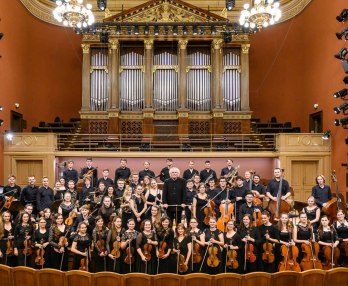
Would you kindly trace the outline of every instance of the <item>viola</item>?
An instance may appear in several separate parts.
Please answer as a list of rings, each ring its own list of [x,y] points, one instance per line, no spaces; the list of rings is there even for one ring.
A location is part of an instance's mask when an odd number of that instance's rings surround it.
[[[113,248],[110,254],[115,257],[115,259],[119,258],[121,254],[120,249],[120,244],[118,240],[116,240],[115,242],[114,240],[113,247]]]
[[[228,249],[227,247],[227,262],[226,264],[229,268],[236,269],[240,266],[239,265],[237,258],[237,251],[233,249]]]
[[[165,254],[165,250],[167,246],[167,243],[163,241],[161,241],[159,245],[159,251],[158,249],[159,253],[159,258],[163,258],[163,257]]]
[[[101,253],[105,253],[107,251],[105,245],[105,241],[101,239],[96,242],[98,248],[100,252]]]
[[[45,251],[43,247],[43,244],[44,242],[42,238],[40,242],[41,246],[41,247],[38,248],[36,252],[35,264],[41,266],[42,268],[44,264],[45,262],[44,256],[45,252]]]
[[[200,247],[199,243],[193,241],[193,254],[192,252],[193,258],[193,263],[200,263],[202,261],[202,257],[200,253]]]
[[[178,256],[178,270],[180,273],[184,273],[188,271],[188,267],[185,263],[185,259],[184,255],[180,254]]]
[[[217,227],[220,231],[225,232],[226,230],[226,225],[229,220],[231,220],[232,217],[234,212],[234,204],[230,203],[223,203],[225,204],[220,204],[219,210],[220,210],[221,215],[217,222]],[[227,193],[226,198],[230,197],[229,196],[229,189],[227,189]]]
[[[151,259],[151,257],[152,245],[147,243],[145,245],[144,243],[143,249],[143,253],[147,261],[150,261]]]
[[[249,243],[247,243],[246,246],[246,259],[250,261],[252,263],[256,261],[256,257],[254,253],[254,245]]]
[[[261,212],[256,212],[254,208],[254,211],[252,215],[253,223],[254,227],[257,227],[262,225],[263,224],[261,216]]]
[[[216,206],[214,201],[210,200],[210,202],[208,203],[206,208],[204,208],[204,213],[205,215],[204,220],[204,224],[209,225],[210,217],[214,217],[216,216],[215,207]]]
[[[212,245],[208,247],[208,252],[207,265],[210,267],[214,267],[212,268],[218,267],[218,266],[220,263],[220,261],[218,257],[217,258],[218,248],[216,246]]]
[[[13,197],[15,196],[11,196],[5,203],[4,206],[6,209],[10,209],[12,202],[16,201],[17,200]]]
[[[68,218],[65,219],[65,223],[67,226],[71,226],[74,222],[75,218],[77,217],[77,213],[73,211],[72,210],[69,214]]]
[[[85,253],[87,255],[80,260],[80,265],[79,270],[88,271],[89,267],[88,251],[86,248]]]
[[[30,239],[25,239],[24,242],[24,246],[23,255],[31,255],[33,250],[32,250],[31,246],[31,242]],[[28,232],[25,232],[25,236],[28,236]]]
[[[64,248],[65,247],[67,242],[68,242],[66,236],[61,236],[59,239],[58,245],[62,248],[63,247]]]
[[[264,243],[263,244],[263,249],[262,260],[267,263],[273,263],[275,258],[273,252],[273,244],[267,241]],[[266,230],[266,234],[268,234],[268,230]]]
[[[14,240],[12,239],[8,239],[6,245],[7,249],[6,250],[6,255],[9,256],[13,256],[14,254]],[[12,236],[11,232],[9,232],[9,236]]]
[[[126,256],[124,260],[125,263],[128,264],[133,264],[134,262],[134,247],[127,247],[126,250]]]

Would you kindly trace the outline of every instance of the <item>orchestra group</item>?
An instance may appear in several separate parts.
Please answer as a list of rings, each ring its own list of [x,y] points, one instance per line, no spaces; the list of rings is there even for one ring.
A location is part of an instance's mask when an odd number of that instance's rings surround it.
[[[239,166],[234,166],[230,158],[218,177],[207,160],[202,171],[197,171],[192,160],[182,175],[171,159],[166,160],[167,165],[163,168],[158,176],[150,169],[150,162],[144,162],[144,169],[138,172],[131,171],[127,166],[127,159],[120,159],[120,167],[116,169],[114,180],[110,178],[108,169],[104,169],[99,179],[91,157],[86,159],[86,165],[80,173],[75,170],[73,161],[69,161],[61,179],[51,189],[48,177],[43,177],[41,186],[37,187],[35,175],[27,177],[29,184],[22,189],[16,184],[16,177],[11,174],[0,198],[0,264],[40,268],[54,268],[60,270],[79,269],[93,272],[108,271],[119,273],[140,272],[149,274],[168,273],[185,274],[195,272],[214,274],[227,272],[246,273],[257,271],[273,272],[286,270],[299,271],[310,269],[329,269],[340,266],[348,267],[348,223],[346,219],[346,206],[337,199],[334,204],[334,213],[326,211],[334,197],[323,175],[318,175],[310,197],[294,223],[290,201],[291,189],[280,168],[274,169],[274,178],[265,185],[261,184],[259,175],[252,171],[247,171],[241,176],[238,172]],[[77,188],[79,179],[84,182],[82,188]],[[74,259],[69,264],[69,257]]]

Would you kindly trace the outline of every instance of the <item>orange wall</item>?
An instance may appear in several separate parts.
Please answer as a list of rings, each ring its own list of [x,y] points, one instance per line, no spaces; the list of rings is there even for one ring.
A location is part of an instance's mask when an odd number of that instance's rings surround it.
[[[348,131],[333,125],[334,119],[343,116],[334,114],[333,108],[342,104],[342,100],[334,99],[332,94],[345,87],[342,80],[345,75],[340,62],[333,57],[346,43],[337,39],[334,32],[339,32],[348,25],[337,22],[335,18],[347,5],[344,1],[335,1],[315,0],[310,3],[301,14],[286,22],[264,30],[252,36],[250,52],[250,96],[251,108],[254,112],[254,117],[258,117],[265,121],[269,120],[271,116],[276,116],[279,122],[292,121],[295,126],[300,126],[302,131],[309,132],[309,114],[322,110],[324,118],[323,130],[331,129],[332,133],[332,168],[337,171],[341,191],[345,191],[345,178],[347,171],[346,167],[342,167],[340,163],[348,163],[347,154],[348,148],[344,140],[348,135]],[[319,108],[315,111],[313,107],[314,103],[319,103]]]

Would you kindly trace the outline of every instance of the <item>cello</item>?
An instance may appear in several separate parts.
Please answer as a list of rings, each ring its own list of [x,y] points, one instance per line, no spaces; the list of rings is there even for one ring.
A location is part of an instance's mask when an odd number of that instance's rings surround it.
[[[288,225],[289,235],[289,244],[288,246],[284,245],[282,245],[280,250],[283,258],[281,262],[279,264],[279,271],[292,271],[301,272],[301,268],[299,263],[297,262],[297,258],[299,254],[298,248],[295,246],[291,245],[292,241],[292,230],[290,222]]]
[[[334,245],[334,235],[332,226],[329,228],[331,229],[330,234],[331,232],[331,246],[326,245],[324,246],[323,246],[322,250],[324,257],[324,262],[322,263],[323,267],[324,271],[325,270],[333,269],[334,267],[338,267],[338,260],[340,256],[340,250],[336,247]]]
[[[313,240],[313,229],[311,226],[310,230],[310,234],[311,233],[308,246],[306,243],[302,243],[301,249],[304,254],[304,256],[300,264],[302,269],[302,270],[317,269],[323,269],[321,262],[318,258],[319,248],[319,244]]]
[[[227,187],[226,202],[223,204],[221,203],[219,208],[221,215],[219,219],[217,221],[217,227],[220,231],[225,232],[227,223],[232,218],[234,210],[234,204],[230,203],[227,203],[227,201],[229,197],[229,193],[230,189],[228,188]]]

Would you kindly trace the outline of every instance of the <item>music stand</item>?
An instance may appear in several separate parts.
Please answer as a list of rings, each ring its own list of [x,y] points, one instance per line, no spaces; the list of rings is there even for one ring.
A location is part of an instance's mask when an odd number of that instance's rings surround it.
[[[54,201],[51,207],[51,212],[53,213],[57,213],[58,211],[58,209],[60,205],[63,201],[62,199],[60,200],[58,200]]]

